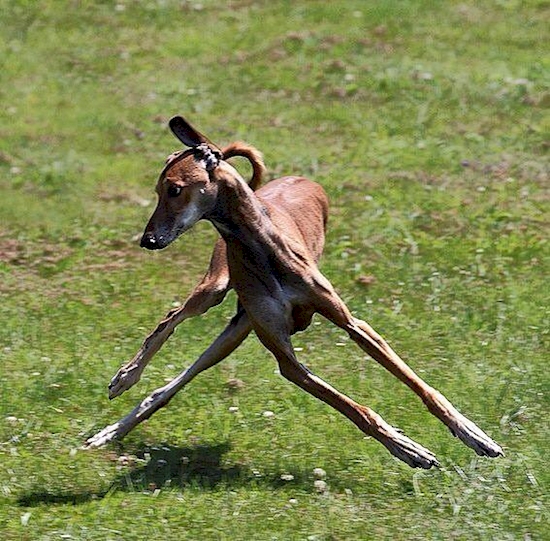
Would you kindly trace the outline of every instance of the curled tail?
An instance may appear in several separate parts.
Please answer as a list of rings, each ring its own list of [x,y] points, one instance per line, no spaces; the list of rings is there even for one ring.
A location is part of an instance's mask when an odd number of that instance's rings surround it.
[[[253,173],[249,183],[250,187],[255,190],[260,186],[265,172],[266,170],[261,153],[255,148],[243,142],[235,142],[232,143],[222,150],[224,159],[227,159],[239,156],[248,159],[253,169]]]

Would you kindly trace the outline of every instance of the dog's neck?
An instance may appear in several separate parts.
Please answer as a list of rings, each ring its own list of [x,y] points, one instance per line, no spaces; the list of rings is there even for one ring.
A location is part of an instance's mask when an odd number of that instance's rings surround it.
[[[219,183],[217,202],[212,212],[207,217],[213,224],[227,243],[237,242],[246,245],[271,244],[271,236],[274,232],[270,216],[269,210],[237,172],[232,168],[215,172],[222,175],[222,179]]]

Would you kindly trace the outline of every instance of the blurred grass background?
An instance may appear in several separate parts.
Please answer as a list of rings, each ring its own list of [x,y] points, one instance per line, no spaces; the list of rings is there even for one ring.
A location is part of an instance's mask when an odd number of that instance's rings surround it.
[[[549,74],[547,1],[273,1],[20,1],[0,0],[2,19],[0,50],[0,275],[0,529],[3,539],[302,539],[317,540],[370,539],[545,539],[548,502],[548,208]],[[336,413],[278,377],[274,362],[253,337],[225,362],[197,379],[167,407],[117,445],[90,453],[78,450],[86,437],[130,410],[145,395],[193,361],[233,314],[234,297],[204,317],[186,322],[147,368],[140,385],[110,404],[106,386],[118,367],[135,353],[145,335],[174,303],[181,302],[206,267],[216,233],[206,222],[162,253],[143,253],[135,243],[154,207],[154,185],[165,156],[180,146],[167,130],[166,119],[179,112],[215,141],[248,140],[264,153],[270,177],[293,173],[311,176],[325,187],[333,203],[323,269],[355,314],[371,322],[417,371],[506,448],[506,458],[493,461],[477,458],[428,413],[415,396],[362,354],[339,330],[320,320],[293,340],[301,360],[333,385],[369,406],[435,452],[443,465],[438,471],[411,471]],[[316,490],[313,469],[326,470],[326,491]],[[236,391],[228,383],[235,378],[244,382]]]

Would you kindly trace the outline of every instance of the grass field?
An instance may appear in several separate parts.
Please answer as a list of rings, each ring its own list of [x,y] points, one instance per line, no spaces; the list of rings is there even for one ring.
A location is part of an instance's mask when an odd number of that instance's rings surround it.
[[[550,59],[548,53],[550,3],[546,0],[374,1],[235,1],[129,0],[93,2],[1,0],[0,91],[0,537],[4,540],[380,540],[548,540],[549,483],[548,270]],[[370,407],[436,453],[442,465],[438,470],[413,471],[331,409],[280,378],[274,361],[253,336],[224,363],[199,377],[168,406],[118,444],[94,451],[82,451],[84,439],[126,413],[141,399],[192,362],[224,326],[234,309],[235,295],[203,317],[185,322],[152,362],[135,388],[109,403],[106,384],[162,316],[185,297],[206,267],[216,232],[205,222],[163,252],[145,253],[136,242],[155,204],[153,187],[166,155],[180,147],[165,125],[178,112],[220,144],[241,138],[263,150],[270,177],[294,173],[308,175],[323,184],[331,199],[331,221],[322,268],[356,315],[372,323],[419,373],[505,448],[504,459],[480,459],[428,413],[416,396],[367,357],[338,330],[320,318],[294,339],[300,360],[333,385]],[[324,487],[317,483],[316,468],[325,470]]]

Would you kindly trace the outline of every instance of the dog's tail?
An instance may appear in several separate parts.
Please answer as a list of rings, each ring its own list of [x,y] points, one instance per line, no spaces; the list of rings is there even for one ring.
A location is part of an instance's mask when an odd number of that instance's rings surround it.
[[[252,190],[256,190],[261,185],[263,177],[266,171],[262,155],[257,149],[243,142],[235,142],[232,143],[222,150],[223,158],[226,159],[239,156],[248,159],[252,167],[253,173],[249,183]]]

